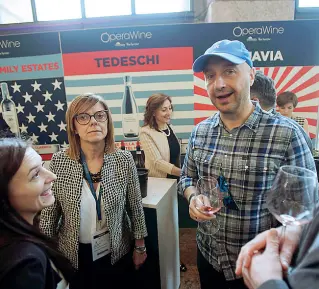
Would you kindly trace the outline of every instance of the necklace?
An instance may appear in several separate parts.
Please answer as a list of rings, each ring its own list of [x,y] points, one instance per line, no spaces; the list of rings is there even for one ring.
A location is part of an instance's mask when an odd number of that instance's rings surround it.
[[[168,133],[167,133],[163,130],[160,131],[168,137],[169,135],[170,137],[171,132],[168,126],[167,127]]]
[[[101,170],[100,172],[93,174],[95,173],[88,172],[90,173],[90,177],[91,177],[93,183],[97,183],[101,182],[102,178],[101,174]]]

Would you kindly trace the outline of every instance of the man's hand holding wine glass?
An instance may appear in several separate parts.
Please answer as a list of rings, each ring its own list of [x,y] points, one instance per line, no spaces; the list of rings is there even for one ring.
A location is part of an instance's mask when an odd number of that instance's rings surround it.
[[[251,265],[249,268],[243,267],[242,271],[245,283],[249,289],[254,289],[258,288],[267,281],[272,280],[281,280],[283,277],[283,272],[280,260],[279,250],[280,246],[280,240],[279,235],[276,229],[272,229],[267,232],[266,241],[266,247],[264,251],[256,253],[255,254],[251,261]]]
[[[222,205],[222,197],[219,188],[218,182],[215,178],[211,177],[200,177],[197,182],[196,189],[190,194],[189,201],[189,211],[191,218],[198,222],[198,230],[202,233],[206,235],[212,235],[216,233],[219,229],[219,225],[216,219],[215,213],[221,209]]]
[[[199,195],[192,198],[190,202],[189,211],[191,218],[198,222],[203,221],[209,221],[217,217],[213,214],[217,211],[211,207],[210,203],[209,198],[203,195]]]

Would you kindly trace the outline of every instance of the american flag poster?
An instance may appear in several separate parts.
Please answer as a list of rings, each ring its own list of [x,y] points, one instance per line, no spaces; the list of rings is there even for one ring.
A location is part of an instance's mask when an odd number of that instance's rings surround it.
[[[193,61],[215,42],[223,39],[238,40],[244,43],[251,53],[255,66],[273,79],[276,86],[277,94],[289,90],[297,94],[299,104],[293,114],[307,118],[311,138],[316,138],[318,129],[319,71],[319,47],[317,21],[297,22],[266,22],[158,25],[152,26],[89,29],[71,31],[0,36],[0,110],[11,126],[15,126],[20,134],[28,134],[37,145],[59,144],[65,146],[67,142],[65,115],[68,105],[77,95],[89,92],[101,95],[110,107],[114,123],[116,141],[125,140],[128,144],[138,140],[138,132],[143,123],[146,100],[154,93],[163,93],[171,96],[174,108],[171,122],[178,137],[185,143],[195,124],[217,112],[207,95],[202,73],[193,73],[192,68]],[[130,110],[133,111],[135,131],[129,126],[125,116],[129,106],[125,105],[126,89],[130,89],[131,105]],[[298,44],[294,36],[298,34]],[[11,113],[13,105],[15,114]],[[299,43],[303,43],[302,50]]]
[[[9,122],[9,126],[16,126],[16,128],[10,127],[17,134],[29,136],[34,144],[67,144],[67,139],[65,117],[67,107],[66,102],[61,53],[58,33],[44,33],[46,34],[28,35],[4,36],[0,38],[2,51],[0,71],[1,93],[0,97],[2,105],[0,107],[2,115],[6,120],[6,111],[9,107],[12,113],[16,113],[16,124]],[[3,101],[5,99],[13,101],[15,108],[9,105],[5,105]]]
[[[16,106],[16,111],[18,118],[20,133],[29,135],[34,144],[63,144],[67,142],[65,118],[66,108],[64,86],[62,77],[50,78],[7,81],[6,82],[8,86],[11,99],[13,100]]]

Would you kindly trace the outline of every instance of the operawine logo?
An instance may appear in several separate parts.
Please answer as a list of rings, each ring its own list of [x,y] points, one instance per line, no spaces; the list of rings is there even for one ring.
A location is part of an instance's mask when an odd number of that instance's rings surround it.
[[[250,35],[265,35],[282,34],[284,33],[284,29],[283,27],[263,26],[255,28],[242,28],[239,26],[238,26],[233,29],[233,35],[236,37],[240,37]]]
[[[151,32],[131,31],[130,32],[120,33],[111,33],[105,32],[101,34],[101,41],[104,43],[110,43],[114,41],[118,41],[123,40],[130,41],[146,39],[150,39],[152,38],[152,34]]]
[[[21,45],[22,44],[18,41],[2,40],[0,40],[0,47],[1,49],[12,48],[19,48]]]

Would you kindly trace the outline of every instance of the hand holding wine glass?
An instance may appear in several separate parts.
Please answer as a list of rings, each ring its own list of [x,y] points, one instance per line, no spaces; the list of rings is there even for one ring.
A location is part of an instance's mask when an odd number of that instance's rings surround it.
[[[202,177],[197,181],[196,192],[193,203],[195,207],[199,212],[205,216],[205,218],[196,220],[199,222],[198,229],[202,234],[210,235],[215,233],[219,230],[219,225],[216,219],[214,214],[220,210],[222,206],[222,197],[219,189],[218,182],[215,178],[211,177]]]

